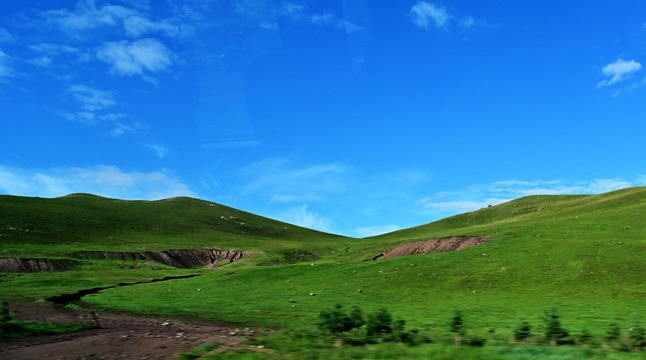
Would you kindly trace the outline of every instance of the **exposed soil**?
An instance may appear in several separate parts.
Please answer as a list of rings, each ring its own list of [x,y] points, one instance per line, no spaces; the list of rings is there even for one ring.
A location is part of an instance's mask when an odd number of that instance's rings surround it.
[[[387,259],[400,256],[447,252],[460,250],[471,247],[483,244],[488,242],[488,237],[458,236],[450,237],[413,242],[401,245],[391,250],[365,260],[366,261],[374,261],[380,258]]]
[[[160,252],[108,252],[92,251],[78,252],[73,255],[76,257],[117,259],[122,259],[123,261],[132,260],[154,261],[163,264],[179,268],[197,268],[206,266],[211,268],[216,267],[221,263],[225,264],[233,262],[238,260],[244,256],[248,256],[250,252],[230,250],[168,250]]]
[[[0,359],[24,360],[34,359],[173,359],[178,353],[187,351],[204,343],[220,342],[224,344],[219,349],[228,349],[244,346],[239,344],[245,336],[250,336],[255,332],[250,329],[236,329],[230,326],[202,321],[174,321],[100,312],[71,311],[58,306],[43,305],[9,304],[9,311],[22,320],[53,321],[61,323],[74,322],[94,322],[99,328],[71,333],[31,337],[0,342]]]
[[[112,252],[90,251],[77,252],[71,255],[73,258],[88,259],[88,258],[99,259],[120,259],[124,261],[123,267],[126,261],[133,260],[140,260],[154,268],[159,264],[162,264],[179,268],[198,268],[202,267],[213,268],[236,261],[244,256],[248,256],[251,253],[246,251],[224,250],[169,250],[160,252]],[[0,272],[14,273],[27,272],[41,272],[62,271],[79,263],[78,261],[67,259],[33,259],[11,258],[0,258]]]
[[[42,272],[61,271],[68,267],[77,263],[76,261],[59,259],[33,259],[11,258],[0,258],[0,272],[12,273],[29,272]]]

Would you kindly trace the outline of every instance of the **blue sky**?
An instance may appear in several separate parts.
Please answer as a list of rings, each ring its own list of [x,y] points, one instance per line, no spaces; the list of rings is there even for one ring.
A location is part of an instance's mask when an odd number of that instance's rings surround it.
[[[122,199],[157,199],[180,195],[196,197],[319,230],[362,237],[427,223],[444,217],[528,195],[598,193],[631,186],[646,185],[643,144],[646,131],[646,71],[646,3],[642,1],[507,1],[276,1],[264,0],[210,1],[148,0],[1,1],[0,7],[0,194],[51,197],[82,191]]]

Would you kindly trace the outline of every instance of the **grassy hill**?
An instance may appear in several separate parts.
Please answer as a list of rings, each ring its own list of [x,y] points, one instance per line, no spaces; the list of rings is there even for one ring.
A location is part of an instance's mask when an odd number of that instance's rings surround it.
[[[601,338],[610,322],[628,324],[635,315],[646,316],[646,275],[643,263],[646,253],[646,188],[640,187],[593,195],[530,196],[412,228],[366,239],[351,239],[300,228],[203,201],[184,198],[151,202],[120,201],[84,195],[75,195],[57,199],[0,197],[0,240],[4,254],[29,253],[47,255],[65,254],[78,248],[111,250],[137,248],[156,249],[222,246],[259,251],[260,257],[289,248],[318,249],[319,260],[266,266],[258,259],[233,263],[220,270],[146,269],[121,269],[115,261],[94,261],[74,271],[56,273],[5,275],[0,283],[0,298],[33,300],[73,289],[155,277],[161,274],[200,274],[193,278],[111,289],[83,298],[98,308],[154,315],[191,317],[238,322],[249,325],[282,327],[309,326],[315,323],[320,310],[337,303],[359,306],[367,312],[385,307],[410,325],[435,334],[447,335],[450,314],[457,309],[463,312],[469,333],[486,337],[509,337],[521,316],[531,322],[536,332],[542,331],[542,312],[553,304],[561,312],[564,326],[573,334],[585,331]],[[460,235],[489,237],[489,243],[455,252],[400,257],[367,262],[363,260],[407,242]],[[248,224],[244,230],[231,222],[218,221],[220,216],[237,217]],[[8,227],[23,229],[7,231]]]
[[[173,249],[190,249],[213,248],[268,251],[289,247],[321,248],[338,245],[344,237],[324,233],[273,220],[211,202],[183,197],[154,201],[131,201],[110,199],[88,194],[73,194],[63,197],[50,199],[9,196],[0,196],[0,241],[2,245],[0,257],[25,256],[59,256],[78,251],[157,251]]]

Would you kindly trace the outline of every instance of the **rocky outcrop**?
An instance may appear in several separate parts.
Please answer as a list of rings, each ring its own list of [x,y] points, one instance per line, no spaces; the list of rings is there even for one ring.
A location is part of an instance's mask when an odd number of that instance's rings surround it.
[[[488,237],[460,236],[453,236],[444,238],[419,241],[409,243],[401,245],[389,251],[377,255],[363,261],[375,261],[380,258],[387,259],[400,256],[447,252],[459,250],[483,244],[488,242]]]
[[[110,252],[88,251],[75,253],[74,257],[115,259],[120,259],[124,261],[132,260],[153,261],[162,264],[179,268],[197,268],[204,267],[213,268],[236,261],[245,256],[249,255],[250,252],[230,250],[169,250],[160,252]]]
[[[62,271],[71,266],[77,263],[73,260],[55,259],[33,259],[11,258],[0,258],[0,272],[13,273],[42,272]]]

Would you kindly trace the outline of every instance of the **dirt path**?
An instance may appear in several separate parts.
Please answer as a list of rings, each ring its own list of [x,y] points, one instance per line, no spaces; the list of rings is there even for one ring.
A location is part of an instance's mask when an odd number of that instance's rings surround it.
[[[118,314],[102,313],[95,313],[100,328],[65,334],[40,336],[0,342],[0,359],[20,360],[25,359],[112,359],[173,359],[177,353],[187,351],[203,343],[219,342],[225,344],[221,348],[234,348],[242,339],[241,330],[204,321],[187,323],[178,321],[171,321]],[[41,305],[10,304],[9,310],[19,318],[25,320],[54,321],[62,323],[71,322],[89,322],[94,321],[91,313],[71,311],[57,306]]]

